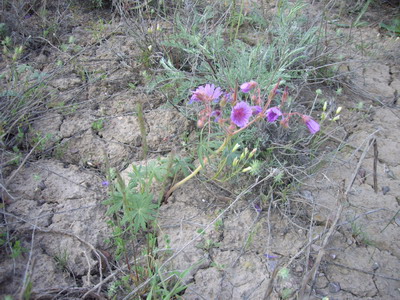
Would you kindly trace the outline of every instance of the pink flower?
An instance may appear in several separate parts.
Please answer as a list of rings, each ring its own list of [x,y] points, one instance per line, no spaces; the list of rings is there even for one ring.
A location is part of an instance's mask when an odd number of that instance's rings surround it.
[[[255,116],[253,115],[258,115],[262,110],[263,109],[259,106],[253,106],[251,107],[252,111],[252,115]]]
[[[190,100],[189,103],[190,104],[194,102],[209,102],[213,101],[218,102],[219,98],[222,94],[221,88],[219,87],[215,87],[214,84],[207,84],[204,86],[200,86],[194,91],[192,91],[193,95],[192,95]]]
[[[302,118],[311,134],[314,134],[320,130],[320,125],[309,116],[303,115]]]
[[[276,121],[279,117],[280,116],[282,116],[282,112],[280,111],[279,107],[274,107],[270,108],[266,111],[267,121],[271,123]]]
[[[251,82],[246,82],[241,85],[240,88],[243,93],[247,93],[252,89],[258,85],[257,82],[253,81],[249,81]]]
[[[235,105],[231,113],[231,121],[239,127],[243,127],[246,126],[249,121],[249,119],[252,115],[252,109],[250,105],[245,102],[239,102],[239,103]]]

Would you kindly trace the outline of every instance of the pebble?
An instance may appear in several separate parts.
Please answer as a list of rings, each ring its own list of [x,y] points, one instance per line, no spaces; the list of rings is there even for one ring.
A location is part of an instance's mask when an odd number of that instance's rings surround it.
[[[389,186],[383,186],[382,189],[383,195],[386,195],[390,190]]]
[[[328,286],[330,294],[331,293],[336,293],[340,292],[341,288],[339,283],[334,282],[330,282]]]
[[[300,273],[302,273],[304,270],[305,269],[301,266],[299,265],[295,268],[295,272]]]
[[[372,265],[372,269],[375,271],[380,267],[378,263],[376,262]]]

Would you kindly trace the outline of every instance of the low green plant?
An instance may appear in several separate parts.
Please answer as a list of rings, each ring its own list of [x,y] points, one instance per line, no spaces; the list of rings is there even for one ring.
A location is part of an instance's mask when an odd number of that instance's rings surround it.
[[[170,188],[166,195],[166,199],[178,188],[196,175],[212,161],[216,161],[217,169],[211,179],[217,179],[222,174],[229,174],[227,180],[241,173],[252,172],[254,176],[260,173],[261,166],[257,159],[252,160],[251,166],[244,167],[255,155],[258,150],[254,149],[250,152],[246,147],[240,155],[234,154],[240,145],[232,142],[243,138],[243,134],[253,125],[260,123],[264,128],[269,126],[268,123],[274,123],[280,118],[280,127],[289,128],[290,119],[302,119],[312,135],[320,130],[320,125],[309,116],[296,112],[284,112],[283,108],[287,109],[288,89],[283,93],[280,99],[275,100],[279,86],[279,81],[264,100],[261,90],[255,80],[241,84],[239,92],[237,85],[231,94],[212,84],[201,86],[194,91],[189,103],[199,103],[197,126],[204,132],[204,139],[201,134],[200,144],[198,150],[199,165],[191,174]],[[289,148],[288,151],[295,152],[294,148]],[[253,141],[255,135],[249,134]],[[239,99],[249,99],[244,101]]]
[[[69,255],[66,249],[63,249],[65,250],[59,252],[59,254],[54,255],[54,258],[56,265],[60,270],[65,271],[69,271],[68,260]]]
[[[286,1],[281,1],[280,10],[275,19],[270,21],[267,30],[274,37],[272,41],[267,41],[261,37],[256,42],[256,47],[236,38],[228,42],[224,39],[225,29],[224,24],[212,25],[216,13],[213,7],[207,7],[201,12],[194,11],[190,29],[186,25],[184,17],[177,14],[175,21],[176,33],[168,38],[163,44],[166,49],[173,49],[172,53],[179,53],[179,62],[167,52],[161,59],[160,64],[164,67],[164,72],[158,75],[150,87],[158,87],[173,98],[174,104],[180,104],[182,100],[187,98],[188,90],[205,82],[212,82],[221,86],[234,87],[237,82],[245,82],[251,79],[257,81],[262,87],[271,88],[278,78],[287,81],[302,77],[307,71],[303,67],[308,61],[313,59],[313,55],[318,53],[316,45],[320,32],[318,27],[305,27],[306,20],[299,15],[306,5],[300,3],[290,4]],[[207,32],[209,26],[214,26],[215,30]],[[187,76],[188,71],[192,76]]]
[[[218,242],[216,242],[211,239],[205,239],[205,240],[198,244],[197,247],[197,248],[201,249],[205,251],[208,251],[213,248],[218,248],[220,247],[220,243]]]
[[[149,289],[148,293],[146,297],[147,300],[156,299],[167,299],[165,300],[174,299],[180,299],[182,298],[178,295],[182,292],[188,287],[184,282],[184,278],[187,276],[191,269],[191,267],[183,271],[173,271],[163,274],[160,269],[156,268],[154,274],[150,274],[152,278],[149,285]]]
[[[93,122],[91,128],[92,126],[92,129],[96,132],[98,132],[102,130],[104,126],[104,120],[102,119],[98,119],[100,120],[97,120]]]
[[[351,232],[352,236],[355,240],[357,244],[367,246],[373,246],[374,244],[374,242],[369,238],[368,233],[364,231],[361,225],[360,225],[356,222],[352,222],[351,225]]]
[[[225,270],[226,266],[225,264],[221,264],[216,262],[212,262],[210,265],[210,266],[215,268],[220,271],[221,271]]]
[[[399,36],[400,36],[400,16],[392,19],[390,23],[387,24],[382,22],[382,23],[379,24],[381,28],[383,28],[392,34]]]
[[[19,240],[15,240],[11,245],[11,258],[15,259],[21,256],[23,253],[29,251],[21,245],[21,241]]]
[[[165,183],[177,174],[186,164],[179,159],[171,155],[169,158],[148,161],[146,165],[132,165],[132,171],[129,175],[129,181],[127,185],[118,172],[110,169],[107,176],[108,178],[107,184],[109,187],[110,193],[109,199],[103,203],[108,206],[107,214],[114,217],[109,222],[113,229],[113,233],[112,242],[116,248],[115,252],[115,256],[117,260],[124,258],[129,263],[128,254],[132,252],[135,262],[132,266],[128,263],[128,267],[130,271],[130,280],[136,285],[151,277],[152,281],[146,291],[150,290],[153,295],[157,295],[162,294],[167,296],[181,290],[181,285],[176,283],[172,284],[166,284],[164,279],[156,272],[158,264],[156,249],[156,234],[158,209],[161,204],[163,194],[166,186]],[[140,246],[137,242],[138,235],[144,237],[145,245],[140,254],[146,259],[141,263],[138,262],[139,253],[138,250]],[[117,286],[121,286],[120,282],[114,282],[109,291],[110,295],[115,295]],[[154,184],[158,184],[161,188],[159,192],[155,194]],[[155,284],[153,287],[154,280],[159,283],[157,290]],[[123,289],[127,290],[129,285],[123,284]],[[179,278],[179,274],[174,274],[175,277]]]

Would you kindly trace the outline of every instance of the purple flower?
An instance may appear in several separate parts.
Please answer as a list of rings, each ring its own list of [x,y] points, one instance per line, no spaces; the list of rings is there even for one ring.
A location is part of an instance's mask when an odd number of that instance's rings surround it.
[[[320,125],[309,116],[303,115],[302,118],[311,134],[314,134],[320,130]]]
[[[220,118],[222,113],[221,112],[220,110],[214,110],[216,111],[211,111],[213,112],[209,115],[212,117],[215,117],[214,121],[217,122],[218,122]]]
[[[266,112],[267,120],[271,123],[276,121],[279,117],[280,116],[282,116],[282,112],[280,111],[279,107],[271,107],[273,108],[269,108]]]
[[[231,113],[231,121],[239,127],[243,127],[246,126],[249,121],[249,119],[252,115],[252,109],[250,105],[245,102],[239,102],[239,103],[235,105]]]
[[[227,92],[224,94],[224,96],[227,102],[231,102],[233,100],[232,95],[231,93]]]
[[[257,213],[261,213],[262,209],[259,203],[253,203],[253,206]]]
[[[109,186],[109,182],[108,181],[104,181],[103,180],[102,185],[106,187]]]
[[[262,110],[263,109],[259,106],[253,106],[251,107],[253,116],[256,115],[258,115]]]
[[[243,93],[247,93],[252,89],[257,86],[257,82],[253,81],[249,81],[251,82],[246,82],[241,85],[240,88]]]
[[[190,100],[189,103],[190,104],[194,102],[209,102],[213,101],[218,102],[219,98],[222,94],[221,88],[219,87],[215,87],[214,84],[207,84],[204,86],[200,86],[194,91],[192,91],[193,95],[192,95]]]

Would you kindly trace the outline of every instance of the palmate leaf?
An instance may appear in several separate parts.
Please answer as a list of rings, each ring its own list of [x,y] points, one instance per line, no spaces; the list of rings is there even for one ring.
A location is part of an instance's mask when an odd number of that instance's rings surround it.
[[[103,201],[103,204],[106,205],[110,205],[110,206],[107,211],[106,215],[111,215],[118,212],[122,210],[123,206],[123,201],[122,194],[119,192],[113,192],[111,196],[107,200]]]
[[[148,224],[155,219],[157,211],[158,205],[152,203],[152,194],[146,192],[142,193],[135,193],[135,194],[128,192],[127,197],[129,207],[127,208],[121,221],[122,224],[130,224],[137,233],[140,229],[145,230]]]

